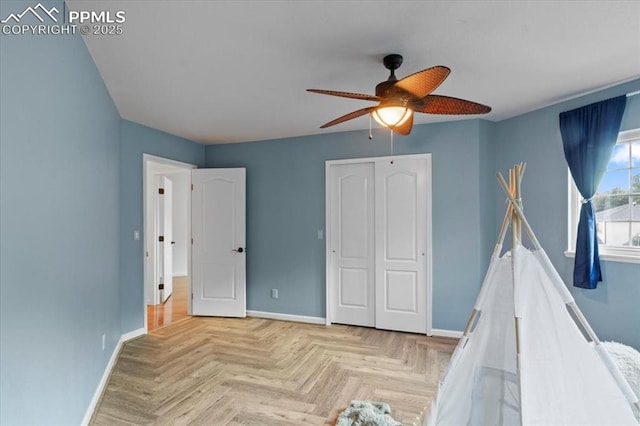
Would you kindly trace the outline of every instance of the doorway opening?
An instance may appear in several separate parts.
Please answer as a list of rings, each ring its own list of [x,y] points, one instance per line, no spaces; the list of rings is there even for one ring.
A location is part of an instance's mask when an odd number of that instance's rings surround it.
[[[144,266],[144,325],[147,332],[172,323],[189,316],[191,312],[191,270],[191,172],[197,166],[147,154],[143,154],[143,192]]]

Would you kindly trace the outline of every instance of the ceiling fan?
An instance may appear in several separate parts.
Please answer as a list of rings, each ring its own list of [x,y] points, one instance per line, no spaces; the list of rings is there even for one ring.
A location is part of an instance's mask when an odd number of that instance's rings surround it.
[[[379,102],[377,106],[369,107],[354,111],[324,124],[320,128],[326,128],[364,115],[369,113],[379,123],[402,135],[408,135],[412,130],[414,112],[433,114],[458,115],[463,114],[485,114],[491,111],[490,107],[477,103],[452,97],[430,94],[449,76],[450,68],[443,66],[436,66],[420,71],[398,80],[395,75],[395,70],[399,68],[403,60],[402,56],[398,54],[391,54],[384,57],[383,64],[390,72],[389,78],[376,86],[375,95],[315,89],[306,89],[310,92],[335,96]]]

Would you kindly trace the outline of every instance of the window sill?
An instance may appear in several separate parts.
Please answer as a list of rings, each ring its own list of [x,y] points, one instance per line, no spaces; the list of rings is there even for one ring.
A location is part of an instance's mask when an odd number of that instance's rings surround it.
[[[640,264],[640,251],[633,249],[627,249],[621,248],[619,249],[610,249],[605,252],[601,252],[599,256],[601,260],[608,261],[626,263],[635,263]],[[575,251],[568,250],[564,252],[566,257],[571,258],[575,258]]]

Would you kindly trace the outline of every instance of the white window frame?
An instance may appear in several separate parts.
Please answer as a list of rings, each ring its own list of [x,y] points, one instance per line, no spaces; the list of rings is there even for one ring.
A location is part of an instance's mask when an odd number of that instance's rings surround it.
[[[581,196],[575,185],[570,172],[567,167],[568,177],[568,248],[565,252],[565,256],[570,257],[575,257],[575,248],[581,203]],[[628,247],[618,247],[599,245],[599,251],[600,259],[602,260],[629,263],[636,263],[640,264],[640,248]],[[616,143],[628,142],[638,140],[640,140],[640,128],[626,131],[620,132]]]

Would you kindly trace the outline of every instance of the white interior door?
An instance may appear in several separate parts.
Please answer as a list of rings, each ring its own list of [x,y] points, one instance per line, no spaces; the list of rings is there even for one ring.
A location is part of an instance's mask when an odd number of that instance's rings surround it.
[[[192,251],[192,291],[193,295],[192,310],[193,315],[212,316],[246,317],[246,258],[245,235],[245,186],[246,176],[244,167],[236,169],[192,169],[192,234],[193,238]]]
[[[427,279],[426,275],[427,259],[427,159],[423,158],[404,159],[398,157],[376,162],[375,169],[376,237],[376,328],[421,333],[427,333]]]
[[[166,176],[158,175],[156,178],[156,189],[155,193],[157,198],[156,237],[157,251],[158,261],[156,262],[158,282],[157,290],[158,295],[157,299],[159,303],[163,303],[172,295],[173,264],[173,229],[172,210],[173,206],[172,187],[172,181]]]
[[[335,285],[330,303],[333,308],[333,322],[347,324],[373,327],[375,325],[374,248],[374,163],[365,163],[332,165],[330,173],[331,196],[330,219],[331,226],[329,239],[331,247],[329,272],[331,275],[330,279]]]

